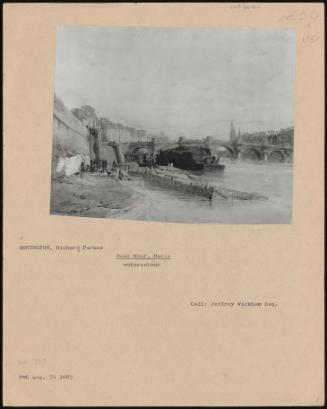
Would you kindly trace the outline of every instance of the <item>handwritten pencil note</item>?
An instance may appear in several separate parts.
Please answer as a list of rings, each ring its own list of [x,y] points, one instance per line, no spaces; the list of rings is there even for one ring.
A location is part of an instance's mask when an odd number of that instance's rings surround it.
[[[301,28],[305,28],[308,32],[302,35],[301,39],[302,43],[307,44],[312,44],[316,43],[320,40],[320,36],[315,32],[315,24],[319,18],[319,14],[316,10],[304,11],[305,10],[295,13],[287,14],[280,16],[278,21],[283,23],[287,22],[295,24],[300,24]]]

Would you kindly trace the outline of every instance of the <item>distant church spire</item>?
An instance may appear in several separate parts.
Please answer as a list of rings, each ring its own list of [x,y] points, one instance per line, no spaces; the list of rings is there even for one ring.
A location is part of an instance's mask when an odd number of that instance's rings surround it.
[[[235,141],[236,137],[236,134],[234,126],[233,121],[231,121],[230,128],[230,141],[232,141],[230,142]]]

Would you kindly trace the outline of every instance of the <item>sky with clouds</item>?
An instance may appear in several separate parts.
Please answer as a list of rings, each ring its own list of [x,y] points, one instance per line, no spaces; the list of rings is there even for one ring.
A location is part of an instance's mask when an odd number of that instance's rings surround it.
[[[210,135],[221,138],[228,138],[230,123],[232,119],[237,130],[250,131],[277,129],[293,125],[295,61],[295,31],[290,29],[185,28],[148,28],[62,27],[57,30],[57,46],[55,91],[68,108],[90,105],[95,107],[97,114],[128,125],[154,132],[164,132],[172,137],[183,135],[192,138],[200,138]]]

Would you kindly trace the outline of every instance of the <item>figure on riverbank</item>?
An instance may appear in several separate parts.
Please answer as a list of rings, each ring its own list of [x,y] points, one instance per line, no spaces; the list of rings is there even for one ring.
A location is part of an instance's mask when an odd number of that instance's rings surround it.
[[[83,178],[83,173],[84,175],[85,169],[84,163],[82,160],[80,167],[80,177]]]

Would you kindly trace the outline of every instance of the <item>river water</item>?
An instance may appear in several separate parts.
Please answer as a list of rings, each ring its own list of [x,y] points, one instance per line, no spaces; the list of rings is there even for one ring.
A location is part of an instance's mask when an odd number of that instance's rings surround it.
[[[221,158],[220,163],[225,164],[225,171],[221,173],[213,171],[200,175],[202,181],[214,185],[251,193],[256,192],[268,197],[268,201],[248,200],[235,200],[217,199],[210,201],[205,198],[166,189],[154,186],[140,178],[133,181],[125,181],[135,190],[135,204],[126,211],[121,211],[109,217],[121,219],[185,223],[216,223],[239,224],[283,224],[292,222],[292,190],[293,168],[292,164],[273,164],[262,162],[247,162],[239,160],[235,161],[226,158]]]

